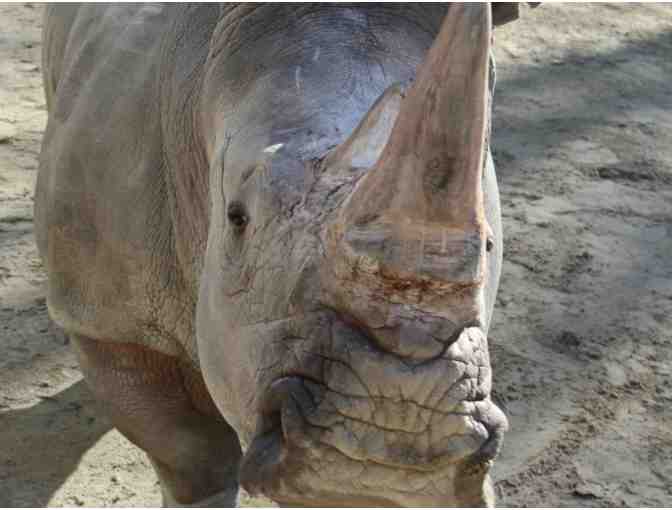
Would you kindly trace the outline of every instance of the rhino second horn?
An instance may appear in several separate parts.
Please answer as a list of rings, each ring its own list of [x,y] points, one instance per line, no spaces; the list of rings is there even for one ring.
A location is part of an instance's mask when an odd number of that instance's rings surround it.
[[[388,141],[400,109],[403,95],[403,88],[401,84],[397,83],[387,88],[383,94],[379,97],[346,141],[341,144],[334,152],[327,157],[324,164],[324,168],[368,168],[373,167],[380,157]]]

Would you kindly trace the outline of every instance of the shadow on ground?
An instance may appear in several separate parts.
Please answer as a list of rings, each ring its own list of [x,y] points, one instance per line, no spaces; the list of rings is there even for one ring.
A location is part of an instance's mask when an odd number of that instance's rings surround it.
[[[99,440],[111,427],[108,421],[97,413],[93,399],[83,381],[79,381],[65,390],[52,396],[42,398],[40,403],[26,408],[0,411],[0,427],[3,445],[0,462],[0,507],[43,507],[47,505],[51,497],[77,467],[83,454]],[[13,484],[2,484],[3,479],[13,479]]]

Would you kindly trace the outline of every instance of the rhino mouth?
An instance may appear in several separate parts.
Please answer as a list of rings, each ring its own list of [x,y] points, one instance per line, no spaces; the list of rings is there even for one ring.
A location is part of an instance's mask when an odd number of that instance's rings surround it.
[[[472,388],[450,414],[445,412],[445,420],[435,422],[446,424],[444,431],[424,435],[414,430],[389,429],[377,419],[365,420],[353,409],[362,403],[357,398],[347,403],[352,409],[342,407],[344,397],[332,388],[327,381],[317,381],[303,374],[285,374],[271,384],[258,405],[257,429],[243,459],[240,473],[242,486],[251,494],[262,493],[278,501],[291,501],[297,505],[296,495],[302,494],[301,503],[312,500],[311,493],[322,502],[327,498],[335,504],[359,495],[349,503],[395,506],[408,500],[415,487],[422,487],[422,480],[448,480],[458,470],[480,467],[485,474],[500,448],[507,422],[503,414],[489,398],[489,385],[486,391],[479,387],[478,381],[465,377],[454,384]],[[346,475],[332,487],[325,487],[322,480],[311,483],[306,480],[320,478],[319,472],[325,464],[348,466],[339,471],[357,473],[364,465],[368,471],[385,473],[402,472],[401,479],[415,482],[401,482],[400,495],[388,496],[394,491],[388,486],[377,489],[368,483]],[[389,405],[403,413],[416,404],[379,402],[378,407]],[[438,410],[427,409],[425,415],[434,417]]]

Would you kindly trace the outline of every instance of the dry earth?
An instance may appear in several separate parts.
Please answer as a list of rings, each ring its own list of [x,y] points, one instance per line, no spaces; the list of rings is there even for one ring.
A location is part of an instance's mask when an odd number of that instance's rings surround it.
[[[492,352],[496,373],[496,396],[511,418],[511,432],[494,472],[502,506],[672,506],[672,132],[672,5],[555,4],[524,12],[524,19],[497,31],[498,83],[495,118],[494,149],[501,185],[505,232],[505,266],[492,335]],[[156,506],[160,501],[156,479],[143,454],[123,439],[97,411],[63,335],[48,322],[44,298],[45,276],[37,257],[32,234],[32,196],[45,113],[40,74],[40,5],[0,5],[0,414],[0,506]]]

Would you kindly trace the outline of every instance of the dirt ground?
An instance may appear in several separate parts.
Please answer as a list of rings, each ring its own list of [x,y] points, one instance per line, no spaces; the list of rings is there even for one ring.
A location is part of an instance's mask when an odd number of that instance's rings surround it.
[[[494,471],[500,506],[672,506],[672,92],[672,4],[633,5],[547,4],[533,11],[525,10],[521,21],[496,31],[498,78],[493,143],[501,187],[505,234],[505,264],[491,340],[497,398],[511,419],[511,431]],[[97,411],[64,336],[49,323],[44,299],[45,276],[37,256],[32,233],[32,198],[41,133],[46,115],[41,86],[40,45],[41,6],[25,4],[0,5],[0,415],[0,506],[155,506],[161,503],[156,478],[143,453],[125,441]],[[245,499],[247,505],[264,503]]]

